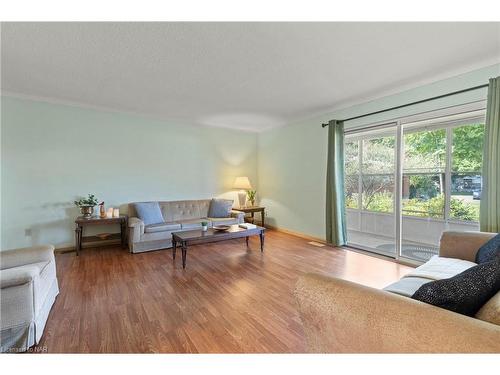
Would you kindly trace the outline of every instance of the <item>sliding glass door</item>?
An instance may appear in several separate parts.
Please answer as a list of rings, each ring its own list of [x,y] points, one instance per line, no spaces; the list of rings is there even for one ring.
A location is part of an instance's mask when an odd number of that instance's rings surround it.
[[[396,123],[375,131],[354,134],[346,138],[345,150],[346,192],[346,205],[348,236],[348,243],[360,248],[392,256],[396,254],[395,200],[396,154]]]
[[[479,230],[479,206],[482,184],[481,174],[484,125],[484,113],[476,111],[457,115],[410,123],[399,123],[346,134],[345,153],[345,187],[348,245],[397,258],[405,258],[417,261],[425,261],[438,252],[439,240],[443,230]]]

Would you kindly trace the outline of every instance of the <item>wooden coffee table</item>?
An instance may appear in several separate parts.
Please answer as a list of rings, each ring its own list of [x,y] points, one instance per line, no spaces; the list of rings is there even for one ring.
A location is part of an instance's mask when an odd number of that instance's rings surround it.
[[[211,228],[206,231],[199,230],[195,230],[180,232],[176,232],[172,233],[173,255],[173,259],[175,260],[177,245],[180,245],[182,250],[182,260],[183,268],[186,268],[186,259],[188,246],[192,245],[229,240],[240,238],[246,238],[247,247],[249,238],[251,236],[259,235],[260,239],[260,246],[261,252],[263,252],[264,246],[264,238],[265,228],[257,226],[256,228],[250,229],[246,229],[242,228],[237,225],[233,225],[226,231],[216,231]]]

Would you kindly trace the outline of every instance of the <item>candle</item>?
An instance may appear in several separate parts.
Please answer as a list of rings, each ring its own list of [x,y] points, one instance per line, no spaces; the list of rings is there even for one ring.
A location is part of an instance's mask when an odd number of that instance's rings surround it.
[[[119,212],[119,208],[114,208],[113,211],[113,217],[118,217],[120,216]]]
[[[108,208],[108,209],[106,213],[106,217],[108,218],[112,218],[113,214],[113,208],[112,207]]]

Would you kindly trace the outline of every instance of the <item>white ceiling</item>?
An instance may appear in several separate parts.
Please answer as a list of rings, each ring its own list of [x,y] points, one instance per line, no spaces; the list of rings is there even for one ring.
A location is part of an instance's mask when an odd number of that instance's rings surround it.
[[[4,93],[17,94],[122,111],[145,114],[182,123],[225,127],[258,131],[407,88],[432,80],[464,72],[500,61],[500,23],[3,23],[1,32],[2,52],[2,89]]]

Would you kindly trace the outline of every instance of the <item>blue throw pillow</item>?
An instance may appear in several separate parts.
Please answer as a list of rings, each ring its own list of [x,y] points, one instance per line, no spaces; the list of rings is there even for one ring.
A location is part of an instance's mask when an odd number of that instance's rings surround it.
[[[163,223],[164,221],[158,202],[142,202],[140,203],[135,203],[134,205],[138,216],[144,223],[144,225]]]
[[[497,235],[481,246],[476,255],[475,260],[476,263],[480,264],[491,261],[495,259],[500,256],[500,234]]]
[[[210,203],[208,215],[208,217],[213,218],[226,218],[230,217],[233,202],[232,200],[222,199],[212,199]]]

